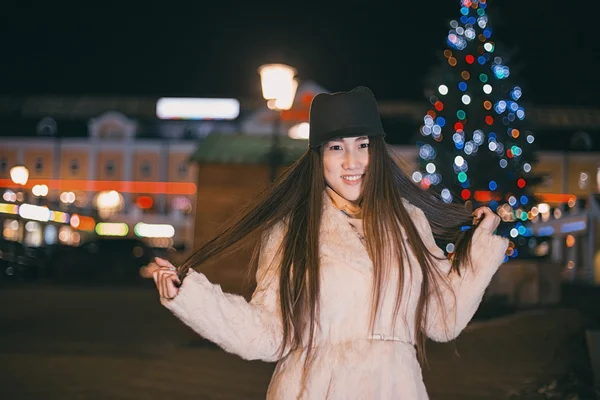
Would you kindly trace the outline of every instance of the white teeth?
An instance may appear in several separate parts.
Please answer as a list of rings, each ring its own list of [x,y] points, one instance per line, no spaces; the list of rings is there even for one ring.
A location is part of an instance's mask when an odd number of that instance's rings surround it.
[[[355,181],[361,178],[363,176],[361,175],[353,175],[351,176],[342,176],[342,180],[343,179],[351,181]]]

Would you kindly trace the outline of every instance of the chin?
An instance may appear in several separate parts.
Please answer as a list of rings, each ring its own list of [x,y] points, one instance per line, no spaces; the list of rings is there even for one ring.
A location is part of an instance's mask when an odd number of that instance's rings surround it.
[[[361,195],[358,194],[354,195],[342,196],[345,198],[349,201],[355,203],[357,202],[360,196]]]
[[[361,192],[361,188],[359,187],[355,189],[354,188],[350,189],[341,187],[340,190],[336,190],[338,193],[340,195],[350,202],[357,202],[360,197]]]

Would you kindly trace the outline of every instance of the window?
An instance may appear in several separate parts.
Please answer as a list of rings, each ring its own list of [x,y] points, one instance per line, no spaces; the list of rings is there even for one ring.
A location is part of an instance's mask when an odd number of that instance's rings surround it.
[[[43,169],[43,159],[38,157],[36,160],[35,165],[35,170],[37,174],[38,174],[42,173]]]
[[[79,170],[79,163],[77,159],[72,159],[70,165],[70,170],[72,175],[77,175],[77,174]]]
[[[588,174],[584,172],[580,172],[579,176],[579,180],[578,183],[579,189],[583,190],[587,189],[588,185],[590,180]]]
[[[151,166],[150,162],[146,161],[144,161],[141,166],[141,172],[142,176],[146,178],[150,176],[151,172]]]
[[[106,163],[106,175],[109,176],[113,176],[115,171],[115,166],[114,161],[111,160]]]
[[[186,177],[188,173],[188,166],[186,162],[181,162],[179,165],[178,170],[179,176],[182,177]]]

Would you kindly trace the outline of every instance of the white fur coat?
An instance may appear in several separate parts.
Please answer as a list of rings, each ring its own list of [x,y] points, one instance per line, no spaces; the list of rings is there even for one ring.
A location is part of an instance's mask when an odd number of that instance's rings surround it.
[[[184,280],[179,293],[174,300],[162,300],[163,305],[199,334],[217,344],[227,351],[249,360],[279,361],[266,394],[269,399],[428,399],[420,368],[416,357],[414,324],[415,314],[422,276],[419,268],[412,268],[412,279],[409,271],[416,260],[410,249],[405,264],[406,275],[400,312],[394,324],[393,313],[397,281],[397,268],[390,268],[390,279],[376,320],[374,337],[369,330],[373,266],[364,246],[349,223],[348,217],[335,208],[328,196],[324,196],[324,205],[320,237],[321,285],[320,313],[313,352],[314,358],[305,378],[301,380],[306,348],[291,351],[285,348],[283,357],[278,359],[282,340],[282,327],[278,296],[277,250],[283,235],[282,225],[277,225],[263,242],[260,255],[256,290],[249,304],[243,297],[222,292],[220,286],[212,284],[202,273],[191,272]],[[507,239],[476,229],[473,236],[472,253],[473,268],[465,268],[459,277],[456,273],[447,274],[450,264],[446,261],[437,262],[437,266],[448,280],[449,285],[441,285],[444,302],[442,307],[434,300],[430,301],[428,316],[424,327],[427,336],[436,341],[447,341],[456,338],[473,316],[492,277],[502,263],[508,243]],[[405,205],[412,217],[425,244],[437,255],[444,254],[435,244],[429,224],[421,210],[405,201]]]

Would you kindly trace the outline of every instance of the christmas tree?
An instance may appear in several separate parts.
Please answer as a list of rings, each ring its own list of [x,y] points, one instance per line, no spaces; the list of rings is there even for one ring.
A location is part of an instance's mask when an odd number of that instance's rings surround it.
[[[519,254],[517,247],[527,242],[524,237],[528,236],[527,221],[535,217],[537,211],[532,189],[540,180],[533,174],[535,137],[528,128],[525,110],[522,105],[523,91],[516,83],[507,62],[507,58],[499,54],[487,12],[487,0],[460,0],[460,19],[451,21],[442,63],[430,75],[428,93],[431,108],[424,117],[424,122],[420,129],[418,162],[421,170],[414,173],[413,179],[425,189],[437,191],[445,202],[472,202],[473,209],[481,205],[487,205],[501,216],[502,222],[497,233],[513,239],[507,255],[515,257]]]

